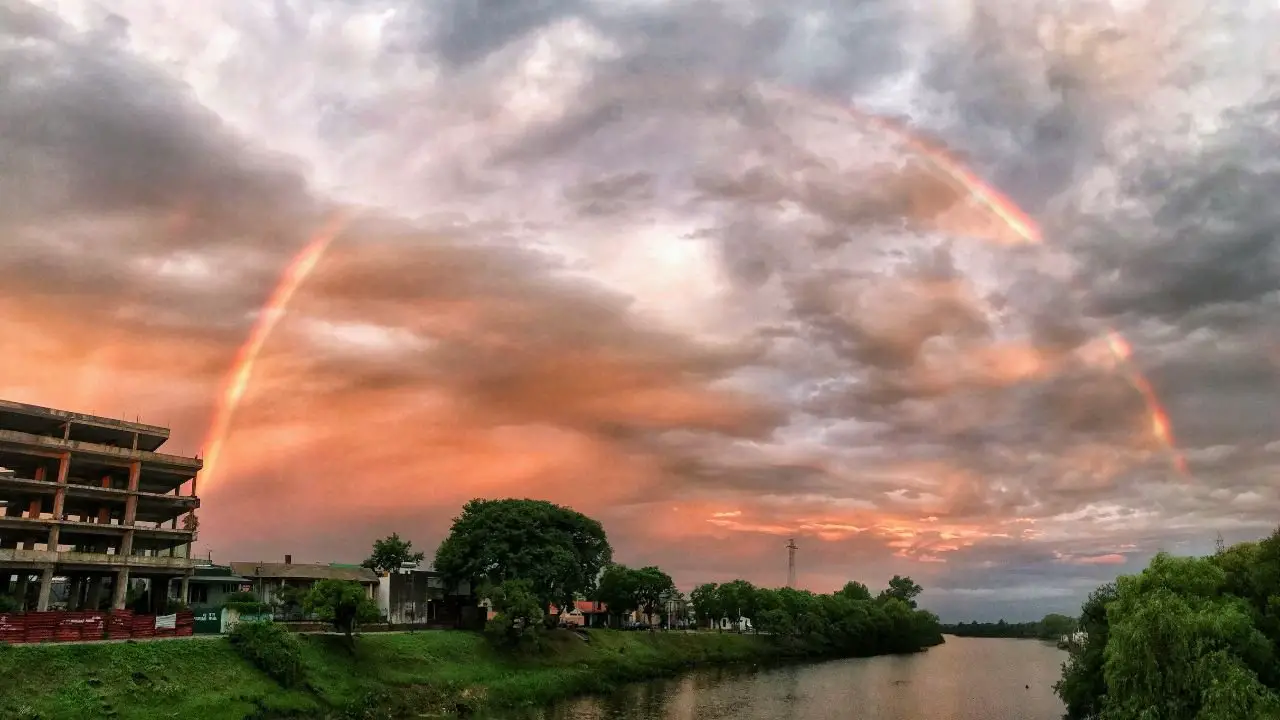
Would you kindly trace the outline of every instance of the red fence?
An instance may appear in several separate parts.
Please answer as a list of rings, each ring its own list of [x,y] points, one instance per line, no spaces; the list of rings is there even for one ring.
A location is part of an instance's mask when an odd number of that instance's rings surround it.
[[[0,614],[0,643],[32,643],[86,641],[109,639],[135,639],[189,636],[193,634],[194,617],[190,611],[177,613],[172,627],[166,627],[165,616],[160,617],[161,627],[157,627],[157,616],[135,615],[129,611],[102,612],[88,611],[75,612],[53,611],[47,612]]]

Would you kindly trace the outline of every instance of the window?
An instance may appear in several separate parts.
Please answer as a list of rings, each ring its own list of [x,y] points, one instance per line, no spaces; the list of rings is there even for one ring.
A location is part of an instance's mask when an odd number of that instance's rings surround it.
[[[208,585],[202,584],[189,584],[187,604],[200,604],[208,602]]]

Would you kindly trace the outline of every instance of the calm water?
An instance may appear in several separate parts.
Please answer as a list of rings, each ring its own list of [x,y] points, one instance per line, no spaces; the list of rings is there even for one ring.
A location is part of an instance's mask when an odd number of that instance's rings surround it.
[[[971,639],[949,637],[946,644],[917,655],[850,660],[756,671],[698,671],[673,680],[636,684],[610,697],[580,699],[555,707],[542,717],[546,720],[894,720],[1061,720],[1063,707],[1050,688],[1058,679],[1065,652],[1035,640]]]

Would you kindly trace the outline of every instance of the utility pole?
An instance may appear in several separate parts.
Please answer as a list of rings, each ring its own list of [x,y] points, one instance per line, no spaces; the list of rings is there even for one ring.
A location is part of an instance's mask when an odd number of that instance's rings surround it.
[[[788,552],[788,573],[787,588],[794,588],[796,581],[796,575],[795,556],[797,548],[794,538],[790,538],[787,546]]]

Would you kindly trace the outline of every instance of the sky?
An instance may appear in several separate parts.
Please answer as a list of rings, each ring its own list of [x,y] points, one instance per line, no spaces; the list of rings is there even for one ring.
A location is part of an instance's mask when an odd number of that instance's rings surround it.
[[[743,577],[764,586],[786,583],[787,538],[796,538],[799,585],[825,593],[853,578],[878,589],[895,573],[924,585],[923,604],[951,620],[1027,619],[1076,608],[1094,586],[1143,566],[1158,549],[1191,554],[1267,533],[1280,517],[1280,286],[1277,50],[1280,12],[1264,3],[947,1],[583,0],[226,0],[211,4],[134,0],[0,0],[0,398],[171,426],[170,452],[204,452],[237,357],[292,258],[331,229],[333,239],[268,336],[212,466],[202,477],[198,554],[231,560],[360,561],[374,539],[396,531],[430,554],[469,498],[530,497],[563,503],[603,521],[620,563],[665,567],[682,587]],[[940,172],[926,152],[866,116],[890,116],[986,179],[1039,223],[1044,242],[1030,243]],[[1177,446],[1159,441],[1134,373],[1148,381],[1168,415]],[[1133,348],[1129,363],[1106,350],[1111,328]]]

